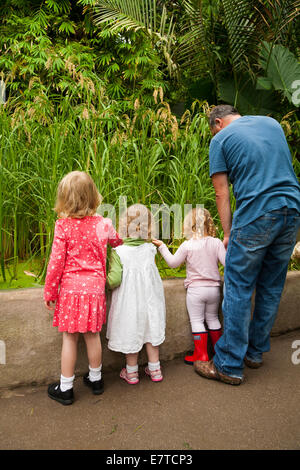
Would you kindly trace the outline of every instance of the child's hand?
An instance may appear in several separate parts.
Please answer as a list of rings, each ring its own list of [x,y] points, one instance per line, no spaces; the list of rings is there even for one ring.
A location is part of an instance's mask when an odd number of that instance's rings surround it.
[[[45,307],[49,310],[55,310],[55,302],[53,301],[45,301],[44,303]],[[53,306],[50,305],[53,304]]]
[[[160,247],[163,243],[161,240],[153,239],[152,238],[152,242],[155,246]]]

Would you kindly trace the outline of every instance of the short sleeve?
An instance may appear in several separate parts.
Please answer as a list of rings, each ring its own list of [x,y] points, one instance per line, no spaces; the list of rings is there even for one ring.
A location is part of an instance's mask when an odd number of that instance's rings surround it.
[[[221,145],[217,140],[213,138],[210,144],[209,153],[209,166],[210,178],[213,174],[223,172],[228,172],[228,170],[225,159],[223,150]]]

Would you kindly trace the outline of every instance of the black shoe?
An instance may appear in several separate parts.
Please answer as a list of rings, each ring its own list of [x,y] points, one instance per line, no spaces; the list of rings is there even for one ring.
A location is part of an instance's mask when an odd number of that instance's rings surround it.
[[[103,379],[93,382],[92,383],[89,379],[89,373],[88,373],[83,377],[83,381],[85,385],[89,386],[92,390],[93,394],[98,395],[102,394],[104,391],[104,384]]]
[[[70,405],[73,403],[74,399],[73,388],[64,392],[61,391],[59,382],[49,385],[48,390],[48,395],[50,398],[55,400],[64,405]]]

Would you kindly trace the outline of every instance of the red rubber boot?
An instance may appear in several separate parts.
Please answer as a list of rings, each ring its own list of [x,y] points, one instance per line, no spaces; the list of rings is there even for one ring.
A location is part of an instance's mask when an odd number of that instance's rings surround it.
[[[205,362],[209,361],[209,358],[207,352],[207,348],[208,332],[203,332],[199,333],[192,333],[195,347],[193,355],[189,356],[185,356],[184,362],[189,365],[193,365],[194,361],[198,361],[197,360]]]
[[[214,350],[215,345],[222,335],[222,329],[217,329],[219,330],[209,330],[209,332],[212,344],[213,350],[213,354],[215,354],[215,348]]]

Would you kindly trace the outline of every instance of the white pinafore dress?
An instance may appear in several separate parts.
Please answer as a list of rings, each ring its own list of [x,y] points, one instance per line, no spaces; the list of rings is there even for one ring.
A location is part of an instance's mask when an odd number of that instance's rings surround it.
[[[108,319],[107,330],[108,345],[109,349],[127,354],[139,352],[145,343],[150,343],[154,346],[158,346],[164,342],[165,336],[166,314],[164,292],[162,281],[155,263],[156,248],[150,243],[145,243],[138,246],[129,246],[123,245],[116,248],[115,249],[120,258],[123,268],[121,285],[113,290]]]

